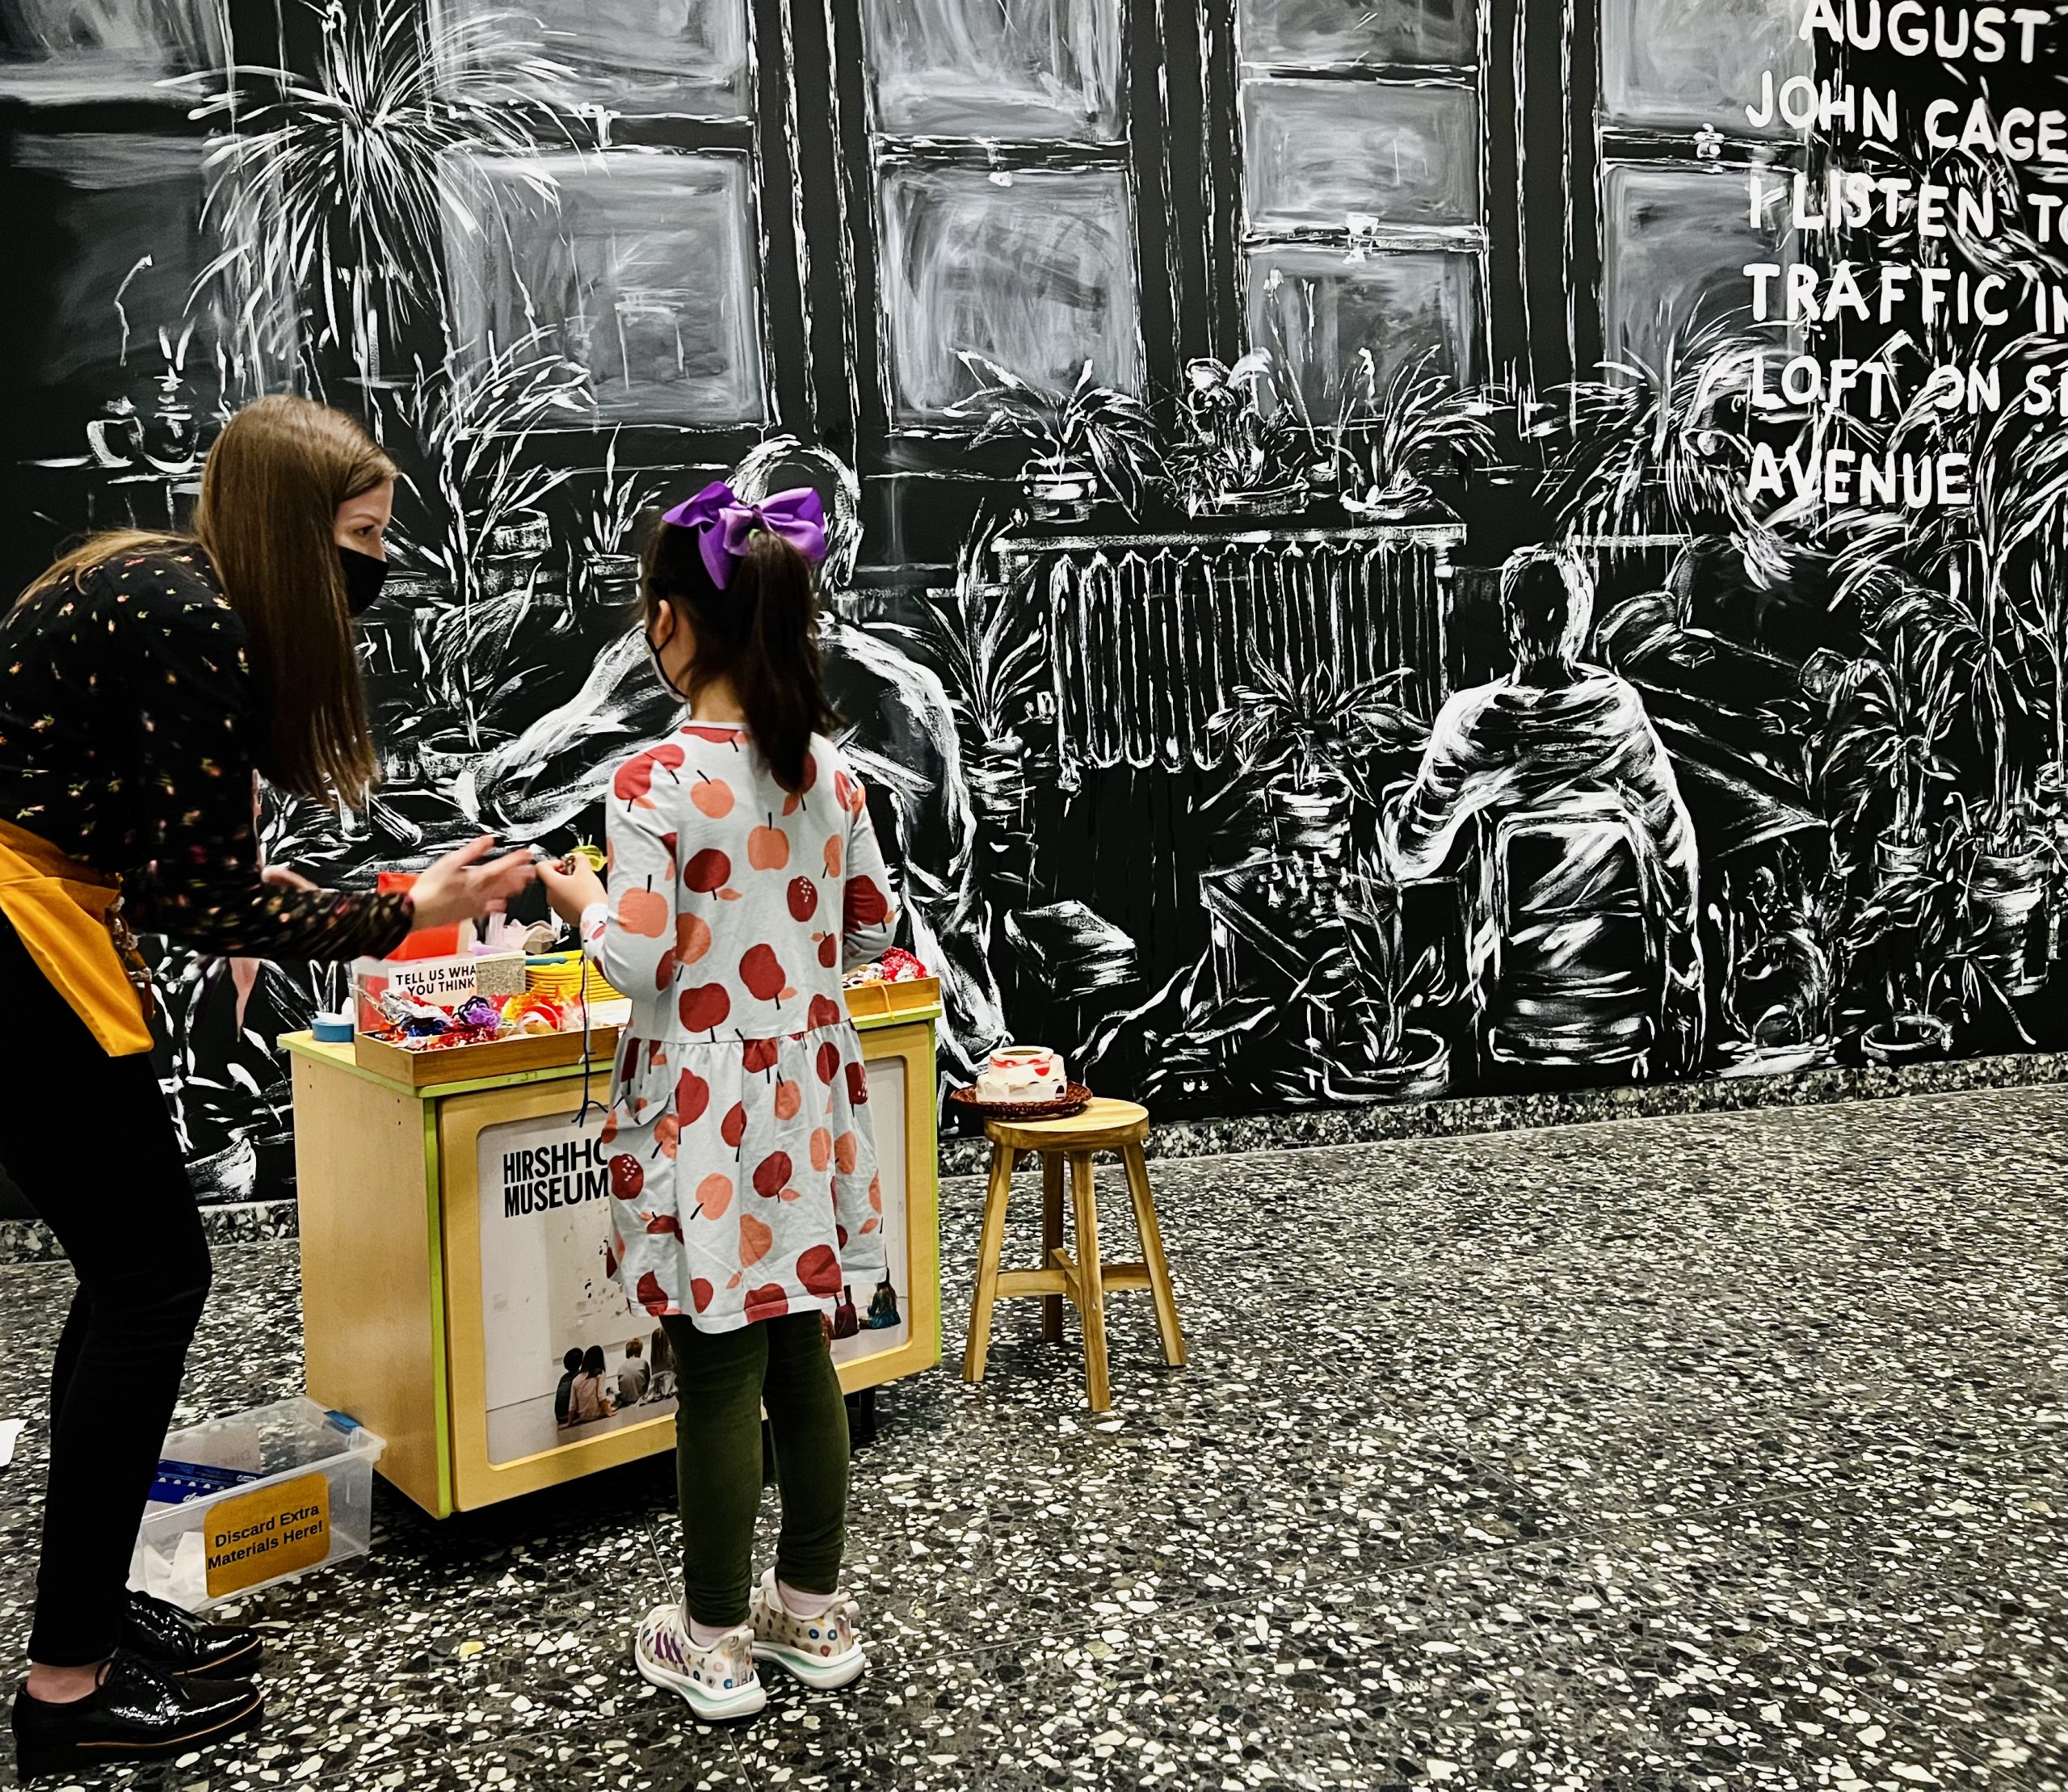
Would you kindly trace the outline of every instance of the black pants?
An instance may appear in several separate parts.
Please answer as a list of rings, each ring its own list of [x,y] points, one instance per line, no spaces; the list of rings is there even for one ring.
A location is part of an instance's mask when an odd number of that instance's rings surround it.
[[[0,984],[13,1011],[0,1032],[0,1162],[70,1258],[78,1285],[58,1345],[53,1371],[49,1466],[30,1659],[52,1666],[86,1665],[110,1655],[118,1641],[132,1551],[211,1277],[208,1251],[176,1136],[148,1055],[111,1058],[40,972],[13,931],[0,923]]]

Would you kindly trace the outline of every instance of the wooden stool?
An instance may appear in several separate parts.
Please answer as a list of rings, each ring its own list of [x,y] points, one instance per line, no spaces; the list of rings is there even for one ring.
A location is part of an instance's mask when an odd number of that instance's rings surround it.
[[[986,1361],[994,1299],[1036,1296],[1044,1298],[1044,1341],[1061,1341],[1064,1296],[1076,1306],[1082,1319],[1090,1405],[1096,1411],[1111,1407],[1104,1320],[1104,1294],[1112,1288],[1151,1291],[1165,1359],[1171,1366],[1183,1366],[1184,1347],[1142,1150],[1150,1128],[1147,1111],[1134,1103],[1095,1098],[1083,1113],[1070,1118],[1023,1122],[992,1121],[986,1125],[993,1150],[964,1372],[965,1381],[981,1382]],[[1101,1149],[1118,1151],[1123,1160],[1145,1262],[1103,1264],[1099,1252],[1092,1155]],[[1043,1169],[1044,1259],[1039,1269],[1001,1269],[1000,1260],[1011,1179],[1019,1156],[1038,1153]],[[1077,1256],[1062,1247],[1063,1173],[1066,1162],[1071,1170]]]

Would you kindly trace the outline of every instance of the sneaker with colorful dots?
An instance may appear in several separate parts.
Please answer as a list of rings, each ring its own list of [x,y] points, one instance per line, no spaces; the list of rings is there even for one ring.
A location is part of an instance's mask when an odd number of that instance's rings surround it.
[[[635,1662],[639,1673],[651,1684],[679,1693],[701,1720],[715,1721],[750,1716],[763,1709],[767,1697],[754,1661],[756,1631],[745,1626],[726,1633],[707,1649],[693,1643],[680,1604],[671,1603],[655,1607],[640,1624],[634,1642]]]
[[[784,1605],[773,1569],[767,1571],[750,1596],[752,1653],[756,1659],[774,1662],[808,1685],[821,1689],[842,1688],[859,1677],[867,1667],[867,1658],[854,1633],[860,1608],[840,1592],[822,1615],[810,1617],[797,1616]]]

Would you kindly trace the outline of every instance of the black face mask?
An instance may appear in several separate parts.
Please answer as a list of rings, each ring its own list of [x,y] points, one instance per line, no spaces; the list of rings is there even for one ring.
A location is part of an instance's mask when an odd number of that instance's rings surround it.
[[[389,570],[387,561],[340,545],[338,553],[347,595],[348,614],[355,619],[364,614],[379,598]]]

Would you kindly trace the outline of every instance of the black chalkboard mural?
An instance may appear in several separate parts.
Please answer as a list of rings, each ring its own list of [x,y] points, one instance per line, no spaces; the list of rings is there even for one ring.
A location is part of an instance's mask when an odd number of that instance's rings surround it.
[[[947,983],[946,1081],[1008,1037],[1054,1044],[1087,1080],[1175,1117],[1919,1059],[2062,1043],[2068,885],[2068,272],[2060,9],[1775,0],[0,0],[0,176],[8,225],[5,576],[15,589],[84,529],[179,520],[221,419],[264,391],[301,389],[362,413],[405,467],[393,578],[362,637],[386,776],[365,814],[269,802],[271,856],[349,882],[488,829],[557,846],[595,831],[607,768],[670,720],[632,621],[638,544],[661,503],[723,472],[750,490],[811,482],[827,499],[826,658],[919,951]],[[219,965],[160,952],[166,1087],[211,1199],[278,1194],[289,1169],[286,1082],[270,1040],[311,1012],[308,967]]]

